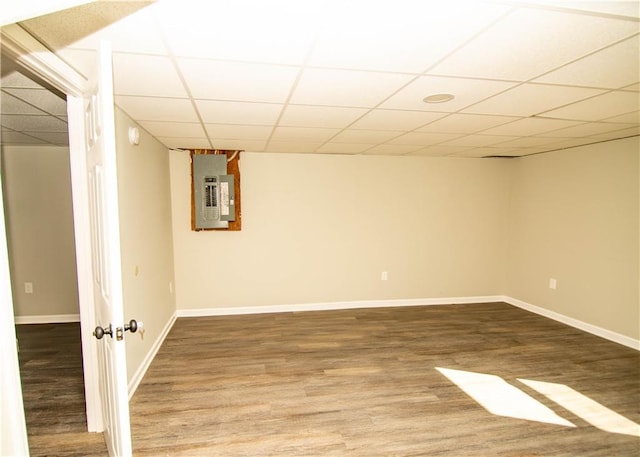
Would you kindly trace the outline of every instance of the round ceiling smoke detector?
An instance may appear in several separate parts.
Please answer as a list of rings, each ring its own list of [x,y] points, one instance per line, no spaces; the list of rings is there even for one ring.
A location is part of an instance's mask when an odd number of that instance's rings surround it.
[[[429,103],[433,104],[438,103],[442,103],[450,101],[454,99],[454,95],[446,93],[442,93],[440,94],[436,94],[430,95],[424,98],[423,100],[425,103]]]

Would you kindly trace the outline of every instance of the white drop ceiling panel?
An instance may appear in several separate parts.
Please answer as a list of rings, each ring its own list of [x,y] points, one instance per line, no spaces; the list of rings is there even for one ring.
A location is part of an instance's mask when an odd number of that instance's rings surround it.
[[[638,99],[640,95],[639,54],[640,26],[637,1],[631,9],[620,2],[567,2],[559,0],[443,2],[416,0],[379,1],[257,0],[218,1],[184,0],[158,0],[143,8],[144,2],[96,2],[84,8],[67,10],[19,24],[85,76],[94,64],[99,41],[105,39],[113,43],[116,104],[170,148],[230,147],[249,150],[308,153],[442,155],[523,155],[628,136],[640,125]],[[15,72],[15,63],[4,64],[0,87],[5,109],[0,124],[11,123],[8,133],[17,143],[21,132],[35,129],[25,122],[39,116],[9,117],[13,114],[34,114],[29,105],[48,110],[56,126],[67,125],[64,100],[54,101],[53,107],[39,102],[44,89]],[[424,104],[425,96],[451,92],[453,100],[438,104]],[[9,90],[26,86],[24,104],[17,101]],[[558,143],[530,146],[545,140],[553,137]],[[513,141],[511,147],[498,148],[499,142]],[[47,138],[58,142],[61,131]]]
[[[332,141],[344,143],[358,143],[377,144],[385,142],[401,135],[401,132],[396,131],[378,130],[367,130],[347,129],[337,134],[332,140]]]
[[[64,122],[56,117],[43,115],[20,115],[2,114],[2,125],[16,131],[27,132],[67,132],[67,123]]]
[[[640,78],[640,37],[638,35],[576,61],[536,79],[536,82],[573,85],[612,89],[616,89],[637,83]],[[609,62],[618,62],[618,65],[610,65]]]
[[[604,133],[621,130],[627,128],[632,124],[615,123],[595,122],[587,122],[585,123],[581,123],[572,127],[564,128],[544,133],[544,135],[548,137],[567,138],[572,138],[593,137]]]
[[[239,62],[229,62],[189,59],[179,59],[178,64],[185,80],[190,93],[195,99],[226,100],[281,103],[286,100],[291,90],[298,71],[296,67],[262,64],[255,64]]]
[[[411,132],[388,141],[388,144],[401,145],[428,146],[441,143],[461,137],[457,134],[439,133]]]
[[[441,113],[421,111],[391,110],[376,109],[370,112],[351,125],[351,128],[360,129],[373,129],[394,130],[407,132],[446,116],[446,113]]]
[[[43,88],[38,89],[12,88],[8,88],[4,91],[38,108],[46,113],[57,115],[67,115],[66,105],[66,101],[53,93]]]
[[[380,144],[369,149],[365,151],[365,154],[370,155],[401,155],[412,154],[422,149],[422,146],[410,145],[386,144]]]
[[[511,140],[517,139],[517,137],[509,136],[486,135],[476,134],[472,134],[452,140],[446,142],[445,145],[449,146],[472,147],[476,148],[493,145]]]
[[[513,87],[515,84],[510,82],[455,78],[450,78],[431,76],[422,76],[409,84],[391,97],[381,105],[382,108],[393,109],[404,109],[434,111],[454,112]],[[426,103],[422,100],[428,96],[442,93],[455,95],[454,99],[445,103]]]
[[[20,145],[45,144],[47,143],[43,140],[24,133],[14,131],[10,131],[4,130],[1,135],[2,142],[3,144]]]
[[[513,12],[434,68],[431,72],[445,75],[470,76],[493,79],[520,80],[528,80],[566,64],[596,50],[638,32],[638,23],[588,15],[580,15],[561,12],[523,8]]]
[[[515,121],[520,117],[510,116],[478,115],[472,114],[451,114],[446,117],[431,123],[418,129],[418,131],[429,132],[460,133],[470,134],[479,132],[500,125]]]
[[[245,138],[251,140],[257,140],[266,141],[274,130],[269,126],[244,125],[222,124],[206,124],[206,129],[208,134],[211,139],[240,139]]]
[[[207,123],[219,123],[249,125],[273,125],[277,120],[283,106],[278,104],[238,102],[233,102],[202,100],[196,100],[195,102],[204,122]]]
[[[507,11],[508,7],[503,5],[468,2],[461,4],[450,2],[403,1],[399,3],[393,2],[343,2],[336,14],[319,27],[318,35],[308,65],[335,68],[414,73],[421,73]]]
[[[535,118],[524,118],[519,120],[483,131],[482,134],[495,135],[529,136],[573,126],[582,123],[579,121],[572,121],[557,119]]]
[[[632,92],[618,91],[614,91],[556,109],[545,112],[543,116],[577,120],[594,121],[619,116],[627,113],[637,111],[640,107],[640,94]]]
[[[46,114],[41,110],[26,102],[20,99],[15,97],[6,91],[2,91],[0,95],[0,107],[3,114],[21,114],[42,115]]]
[[[329,142],[324,144],[315,151],[321,153],[346,154],[356,154],[361,153],[369,149],[374,145],[370,144],[345,143]]]
[[[205,132],[201,124],[196,122],[184,122],[150,121],[143,121],[139,124],[152,135],[156,137],[176,137],[205,138]]]
[[[464,110],[465,112],[474,113],[525,116],[530,116],[547,112],[557,107],[598,95],[603,93],[603,90],[586,88],[536,84],[523,84]]]
[[[279,121],[279,125],[283,126],[306,127],[345,128],[370,110],[363,108],[349,108],[329,106],[288,105],[285,109]]]
[[[311,68],[307,68],[303,73],[290,100],[294,104],[310,104],[355,107],[374,107],[398,90],[413,78],[411,75],[387,73]]]
[[[315,142],[323,142],[327,141],[341,131],[339,129],[321,128],[289,127],[277,127],[273,133],[272,138],[273,141],[296,141],[307,140]]]
[[[161,98],[157,97],[126,96],[116,96],[115,101],[129,116],[138,121],[165,121],[188,122],[198,122],[198,118],[190,100],[186,99]]]
[[[312,153],[316,151],[323,143],[322,142],[300,141],[270,141],[266,147],[266,151],[270,152],[287,153]]]
[[[114,94],[120,95],[157,96],[165,97],[186,98],[187,94],[183,84],[170,59],[166,57],[115,53],[113,57],[114,73]]]
[[[591,137],[597,139],[606,140],[636,136],[640,135],[640,127],[636,126],[628,128],[595,135]]]

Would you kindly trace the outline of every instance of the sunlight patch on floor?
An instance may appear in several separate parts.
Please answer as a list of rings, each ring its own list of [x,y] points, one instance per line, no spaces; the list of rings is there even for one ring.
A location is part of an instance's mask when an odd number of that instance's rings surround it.
[[[517,379],[521,382],[555,402],[592,425],[607,432],[623,434],[640,437],[640,425],[639,425],[614,411],[606,407],[566,385],[546,382],[521,379]]]
[[[553,411],[532,397],[508,383],[499,376],[436,367],[436,369],[476,401],[488,411],[496,415],[541,422],[571,427],[576,427],[571,422],[559,416]]]

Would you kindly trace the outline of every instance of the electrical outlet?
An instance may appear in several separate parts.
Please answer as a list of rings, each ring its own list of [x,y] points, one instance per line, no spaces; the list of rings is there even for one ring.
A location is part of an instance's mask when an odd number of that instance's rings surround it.
[[[30,282],[25,282],[24,285],[24,289],[25,293],[30,294],[34,293],[33,292],[33,284]]]
[[[383,281],[387,281],[388,279],[388,273],[387,271],[383,271],[382,273],[381,271],[381,280]]]
[[[550,278],[549,281],[549,288],[553,290],[556,290],[557,288],[557,280],[554,278]]]

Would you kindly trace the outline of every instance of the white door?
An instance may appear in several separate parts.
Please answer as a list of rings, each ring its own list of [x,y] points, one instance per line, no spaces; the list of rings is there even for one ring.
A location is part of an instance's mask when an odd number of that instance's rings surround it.
[[[99,52],[96,77],[91,80],[91,90],[84,97],[86,156],[90,220],[94,300],[96,324],[96,337],[102,336],[98,342],[98,357],[100,376],[100,392],[103,408],[104,436],[111,456],[127,456],[132,454],[129,414],[124,331],[123,300],[116,163],[112,64],[111,50],[108,43],[102,43]]]
[[[0,181],[0,346],[2,353],[0,357],[0,407],[0,456],[28,456],[27,434],[23,408],[23,401],[17,353],[14,317],[8,255],[2,194],[2,187]]]

